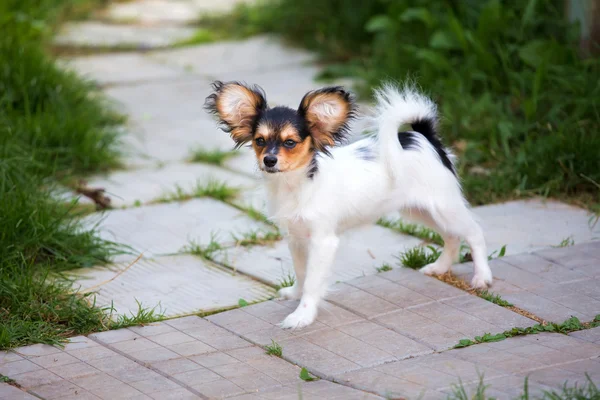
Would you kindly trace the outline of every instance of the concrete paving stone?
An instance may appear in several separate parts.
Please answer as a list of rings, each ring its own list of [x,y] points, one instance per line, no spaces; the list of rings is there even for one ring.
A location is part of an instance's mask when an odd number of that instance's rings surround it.
[[[202,0],[139,0],[135,1],[122,3],[119,2],[110,4],[103,14],[107,18],[115,22],[127,22],[134,21],[139,24],[184,24],[196,22],[201,14],[218,14],[230,12],[236,6],[241,3],[248,2],[248,0],[224,0],[217,2]]]
[[[336,354],[308,341],[301,337],[296,337],[280,341],[279,343],[283,349],[285,358],[298,365],[303,366],[309,366],[310,370],[321,375],[327,375],[329,376],[361,368],[360,365],[347,359],[346,357]]]
[[[375,275],[356,279],[348,282],[348,284],[354,286],[381,298],[401,308],[405,308],[421,304],[424,304],[433,301],[430,297],[425,296],[415,291]]]
[[[89,337],[93,339],[101,341],[102,343],[109,344],[133,340],[140,338],[140,335],[129,329],[125,328],[120,329],[91,334]]]
[[[81,22],[68,22],[62,25],[60,32],[54,37],[54,44],[58,46],[104,48],[108,47],[121,48],[127,48],[134,47],[143,50],[166,47],[193,36],[195,32],[194,28],[179,26],[148,26],[112,24],[94,21],[83,21]]]
[[[65,351],[69,351],[79,349],[94,347],[100,346],[98,343],[92,340],[85,336],[76,336],[74,337],[68,338],[66,343],[62,343],[61,349]]]
[[[279,385],[278,381],[250,366],[243,363],[239,363],[237,364],[230,364],[212,367],[211,370],[220,376],[230,381],[245,390],[250,391],[258,390]]]
[[[594,240],[581,244],[578,245],[580,250],[587,254],[591,255],[597,258],[600,258],[600,241],[596,238],[592,239]]]
[[[159,168],[149,168],[115,172],[107,176],[98,176],[87,181],[88,187],[95,187],[104,188],[111,201],[112,207],[132,206],[137,202],[146,203],[154,201],[174,192],[179,187],[185,193],[192,193],[197,185],[203,185],[211,182],[226,183],[229,187],[244,188],[252,188],[258,183],[249,177],[238,174],[216,166],[198,163],[172,163]]]
[[[240,274],[234,274],[228,269],[207,263],[198,257],[187,255],[159,257],[156,261],[140,260],[117,278],[97,288],[97,302],[100,306],[113,304],[119,314],[137,313],[140,301],[145,307],[155,307],[166,316],[174,316],[202,311],[211,311],[237,305],[240,298],[250,302],[263,300],[273,296],[275,290]],[[98,269],[89,269],[81,272],[81,276],[93,276]],[[86,281],[80,278],[79,282],[93,287],[96,280]],[[122,269],[131,264],[132,260],[122,264]],[[162,237],[156,236],[157,241]]]
[[[182,388],[182,389],[171,390],[152,393],[148,395],[153,399],[158,400],[196,400],[202,398],[186,389]]]
[[[571,269],[576,269],[581,266],[593,263],[596,264],[600,263],[600,256],[596,256],[592,253],[585,251],[591,248],[590,245],[594,246],[600,246],[600,242],[596,241],[583,244],[578,244],[571,246],[545,249],[536,251],[535,254],[545,259],[556,263]]]
[[[46,400],[60,399],[62,400],[64,397],[82,394],[86,391],[74,384],[66,380],[62,380],[57,382],[32,388],[31,392],[40,397]]]
[[[344,233],[341,237],[341,243],[334,262],[333,273],[330,282],[345,281],[366,275],[371,275],[377,273],[376,269],[385,263],[395,265],[397,253],[421,243],[418,239],[396,233],[374,225]],[[270,246],[228,249],[217,255],[216,259],[227,264],[239,271],[262,280],[277,284],[289,275],[294,276],[293,265],[286,238]]]
[[[546,285],[546,287],[533,290],[532,292],[554,302],[574,311],[582,316],[582,321],[592,321],[599,312],[600,314],[600,301],[586,295],[578,292],[569,288],[565,288],[564,285]]]
[[[15,375],[11,375],[10,378],[16,381],[22,388],[27,389],[43,385],[51,384],[62,381],[62,378],[48,370],[39,370],[37,371],[27,372]]]
[[[596,343],[600,344],[600,327],[595,327],[597,328],[593,328],[575,332],[570,333],[569,335],[578,339],[584,340],[589,342]]]
[[[203,354],[215,351],[214,348],[200,341],[193,339],[195,341],[166,346],[170,350],[182,356],[192,356],[196,355]]]
[[[180,355],[166,348],[158,347],[139,351],[131,353],[130,356],[139,361],[143,363],[150,363],[172,359],[179,358]]]
[[[202,364],[193,361],[197,357],[203,357],[203,355],[199,356],[194,356],[189,358],[180,358],[157,362],[152,363],[152,367],[166,374],[171,375],[190,371],[200,369]],[[222,354],[220,353],[210,353],[213,354]]]
[[[161,375],[147,368],[146,368],[139,365],[133,368],[128,368],[120,369],[117,371],[113,370],[108,372],[108,373],[117,378],[122,382],[131,384],[133,387],[135,382],[157,380],[161,379]]]
[[[98,373],[95,374],[69,379],[69,381],[89,391],[93,391],[100,388],[105,387],[113,386],[123,384],[120,380],[105,373]]]
[[[57,354],[52,354],[44,356],[30,358],[31,361],[44,368],[51,368],[51,367],[80,362],[80,360],[72,356],[67,353],[55,353]]]
[[[18,360],[10,362],[0,365],[0,374],[11,377],[18,374],[34,371],[41,370],[42,368],[36,364],[31,361],[23,359],[24,360]]]
[[[238,79],[243,81],[247,80],[245,76],[235,78],[223,79],[232,74],[239,74],[243,72],[259,72],[263,74],[270,72],[276,73],[282,71],[282,67],[296,68],[300,65],[314,60],[314,54],[298,49],[293,49],[283,46],[280,40],[272,36],[262,35],[240,41],[222,42],[200,46],[154,52],[150,57],[166,64],[190,70],[209,79],[216,79],[229,80]],[[289,79],[281,81],[274,79],[271,86],[263,86],[268,96],[271,88],[279,82],[294,81]],[[296,99],[298,105],[305,91]],[[259,84],[264,82],[247,81],[248,83]],[[246,63],[249,58],[255,61],[250,64]],[[284,68],[288,73],[290,68]]]
[[[252,344],[245,340],[217,326],[214,326],[209,329],[193,329],[184,331],[189,335],[198,339],[212,347],[218,350],[223,351],[250,346]]]
[[[236,156],[226,159],[222,166],[242,174],[249,175],[257,179],[261,179],[261,174],[257,164],[257,160],[255,152],[249,148],[243,147],[238,150],[238,154]],[[264,194],[260,197],[265,198],[267,194]]]
[[[346,284],[336,284],[327,296],[327,300],[337,305],[345,308],[353,312],[366,318],[373,318],[399,309],[399,307],[376,296],[362,290],[354,288]]]
[[[221,379],[222,377],[210,370],[202,367],[200,368],[184,372],[174,374],[172,377],[183,383],[189,386],[196,385],[204,384]]]
[[[294,385],[290,385],[272,388],[260,391],[259,393],[255,394],[256,398],[275,400],[278,399],[290,400],[299,398],[306,399],[359,399],[363,400],[368,399],[380,399],[380,397],[354,389],[350,387],[323,380],[316,380],[318,381],[304,382]],[[239,399],[243,397],[235,397]]]
[[[198,369],[198,365],[208,368],[215,366],[230,364],[234,364],[240,361],[244,361],[235,358],[228,354],[223,352],[214,352],[210,353],[188,357],[190,358],[186,361],[192,360],[195,365],[193,369]],[[260,349],[263,353],[264,353],[264,350]]]
[[[0,382],[0,400],[36,400],[37,398],[18,388],[14,386],[10,385],[6,383]]]
[[[239,395],[246,391],[242,388],[229,380],[225,379],[218,379],[201,385],[193,386],[193,390],[194,389],[203,395],[209,398],[224,398]]]
[[[180,344],[195,341],[194,338],[181,332],[174,331],[170,332],[153,336],[149,339],[152,341],[162,346],[167,346]]]
[[[170,319],[163,322],[161,322],[176,329],[182,331],[193,329],[202,328],[210,329],[212,327],[216,327],[215,325],[205,319],[195,315],[188,316]]]
[[[350,335],[381,350],[388,352],[398,359],[419,356],[433,352],[432,349],[416,341],[391,330],[369,321],[362,321],[344,326],[337,328],[337,329]]]
[[[234,332],[239,335],[268,328],[272,325],[267,322],[248,313],[241,309],[237,309],[226,312],[212,315],[207,317],[207,319],[216,324]]]
[[[586,279],[586,275],[576,270],[573,270],[553,262],[535,254],[521,254],[519,255],[504,257],[503,256],[502,261],[534,274],[541,279],[557,283],[561,283]]]
[[[449,328],[423,316],[409,310],[399,310],[376,318],[375,317],[374,321],[402,335],[413,339],[417,339],[425,345],[437,350],[444,350],[454,346],[461,339],[465,338],[465,334],[456,330],[459,329],[459,323],[456,324],[456,329]]]
[[[87,217],[84,221],[84,226],[91,228],[96,226],[100,237],[132,247],[137,256],[141,251],[148,257],[175,253],[181,251],[190,241],[202,245],[207,245],[212,239],[226,243],[232,241],[231,234],[238,234],[254,230],[271,230],[268,226],[251,219],[240,211],[216,200],[201,198],[179,203],[172,203],[160,204],[131,209],[110,211],[98,216]]]
[[[519,292],[521,293],[508,294],[502,295],[503,299],[536,315],[546,320],[561,323],[572,316],[575,316],[579,318],[583,321],[587,319],[586,315],[575,311],[569,308],[565,307],[558,303],[529,292]]]
[[[578,360],[571,363],[562,364],[557,368],[564,370],[576,373],[583,375],[588,374],[590,378],[593,382],[597,382],[600,377],[600,360],[597,358],[593,359],[588,359]]]
[[[412,290],[424,296],[429,297],[433,300],[443,300],[461,296],[465,296],[465,292],[461,290],[440,281],[435,278],[426,275],[414,270],[406,268],[398,268],[391,271],[385,272],[378,274],[379,277],[390,280],[404,287]]]
[[[59,353],[62,351],[58,348],[50,345],[44,344],[33,344],[35,345],[24,346],[16,348],[12,351],[22,356],[28,357],[33,356],[44,356],[46,355]]]
[[[132,331],[141,336],[147,337],[147,338],[155,336],[161,335],[172,332],[176,332],[176,329],[164,322],[156,322],[145,325],[139,326],[134,326],[127,328]]]
[[[79,361],[80,362],[57,366],[48,368],[48,370],[60,377],[66,379],[70,380],[76,378],[90,375],[99,374],[101,371],[94,367],[87,364],[83,362]]]
[[[87,391],[80,391],[76,394],[63,397],[61,400],[100,400],[100,397],[97,396]]]
[[[161,347],[161,345],[142,337],[138,337],[140,338],[136,338],[112,344],[111,346],[115,349],[126,354],[131,354],[139,351]]]
[[[23,360],[23,357],[13,352],[9,351],[0,351],[0,365],[15,361]]]
[[[547,367],[549,368],[544,368],[533,371],[528,374],[530,380],[536,382],[561,390],[566,382],[570,386],[576,385],[580,387],[588,383],[588,382],[584,374],[580,374],[573,372],[564,370],[559,367]]]
[[[563,288],[572,292],[579,293],[590,297],[596,300],[600,300],[600,279],[589,279],[582,281],[574,282],[563,284]]]
[[[497,327],[498,331],[508,330],[515,327],[527,327],[535,325],[537,322],[521,315],[487,301],[480,301],[483,300],[475,296],[463,296],[443,301],[443,303],[456,308]]]
[[[132,360],[124,356],[120,355],[114,355],[116,356],[107,357],[99,359],[87,361],[87,365],[88,364],[102,372],[113,374],[120,373],[126,370],[135,371],[139,366],[139,364]]]
[[[373,392],[386,398],[419,398],[427,392],[427,388],[419,384],[369,368],[350,372],[336,376],[335,380],[351,386],[356,389]]]
[[[129,384],[133,387],[137,389],[144,394],[148,394],[162,391],[179,389],[180,387],[177,383],[165,377],[159,375],[154,378],[140,381],[130,382]]]
[[[101,387],[90,390],[93,394],[98,396],[102,399],[110,400],[117,399],[141,399],[145,399],[149,397],[143,395],[142,397],[143,393],[129,385],[123,383],[119,383],[119,384]]]
[[[247,361],[248,365],[254,368],[280,383],[285,384],[297,383],[301,382],[300,376],[301,369],[298,367],[274,356],[269,356],[261,358]]]
[[[387,362],[394,361],[396,358],[388,352],[380,349],[365,342],[363,342],[345,333],[332,329],[324,329],[313,333],[303,336],[304,339],[333,353],[342,356],[355,363],[363,367],[378,365]]]
[[[175,79],[184,79],[189,78],[189,74],[176,68],[173,68],[154,61],[140,54],[132,53],[115,53],[111,54],[94,55],[82,57],[75,57],[62,60],[62,65],[77,72],[85,78],[90,79],[102,85],[135,84],[135,83],[158,80]]]

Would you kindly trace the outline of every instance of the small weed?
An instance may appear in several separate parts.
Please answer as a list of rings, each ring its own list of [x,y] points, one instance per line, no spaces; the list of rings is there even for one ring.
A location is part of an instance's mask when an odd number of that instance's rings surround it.
[[[245,299],[241,298],[238,301],[239,308],[240,307],[244,307],[249,305],[249,304]]]
[[[272,339],[272,344],[265,347],[266,353],[266,354],[271,355],[277,356],[278,357],[282,357],[282,347],[277,343],[273,340]]]
[[[291,287],[295,284],[296,280],[295,276],[288,272],[287,275],[283,276],[279,281],[277,285],[277,290],[287,287]]]
[[[16,382],[12,379],[7,376],[1,375],[0,373],[0,382],[10,384],[15,384]]]
[[[152,308],[147,308],[143,307],[141,302],[136,299],[136,302],[138,306],[138,310],[134,315],[133,311],[130,316],[124,315],[120,315],[115,323],[110,326],[111,329],[118,329],[136,325],[141,325],[159,321],[164,319],[164,310],[161,309],[160,303]],[[112,304],[110,308],[111,314],[114,310]]]
[[[199,148],[194,150],[190,159],[191,162],[196,162],[210,164],[214,165],[221,166],[225,160],[231,157],[236,155],[236,152],[225,152],[218,149],[208,150],[203,148]]]
[[[302,368],[300,374],[300,379],[307,382],[317,380],[319,379],[315,377],[310,374],[306,368]]]
[[[282,236],[279,231],[272,231],[266,232],[259,230],[255,230],[241,234],[241,237],[238,237],[232,233],[232,237],[234,241],[236,246],[250,247],[250,246],[271,244],[282,239]]]
[[[576,317],[572,317],[560,324],[555,323],[539,324],[526,328],[521,328],[517,327],[497,334],[486,333],[481,336],[477,336],[473,339],[463,339],[453,348],[460,348],[469,346],[480,343],[500,341],[511,337],[518,336],[542,333],[543,332],[552,332],[566,334],[572,332],[595,327],[600,326],[600,315],[597,315],[592,322],[583,323]]]
[[[432,246],[426,246],[430,251],[428,252],[425,247],[417,246],[413,248],[401,253],[397,258],[399,259],[401,265],[408,268],[414,269],[418,269],[436,261],[440,255],[442,253]]]
[[[487,290],[477,291],[477,295],[482,298],[488,301],[503,307],[511,307],[514,305],[501,298],[500,295],[492,293]]]
[[[200,28],[190,37],[182,40],[175,43],[173,47],[181,47],[197,45],[209,43],[213,42],[217,39],[215,35],[212,31]]]
[[[135,200],[133,206],[136,207],[140,207],[142,206],[142,202],[139,200]]]
[[[566,381],[560,391],[544,391],[541,400],[596,400],[600,399],[600,391],[596,385],[591,379],[587,373],[586,374],[587,383],[582,386],[578,386],[577,382],[574,386],[569,386]],[[526,382],[525,387],[525,392],[520,400],[529,400],[529,395]]]
[[[569,236],[561,241],[557,246],[551,246],[557,248],[568,247],[572,246],[575,244],[574,240],[572,236]]]
[[[163,196],[155,200],[155,202],[163,203],[177,201],[185,201],[194,198],[209,197],[218,200],[226,202],[233,200],[239,193],[239,189],[234,187],[229,186],[225,183],[214,180],[210,180],[206,182],[198,181],[190,191],[187,191],[183,188],[177,185],[174,191],[166,194]]]
[[[390,271],[392,270],[392,267],[387,263],[385,263],[381,266],[376,268],[376,269],[378,273]]]
[[[447,397],[447,400],[493,400],[493,398],[488,398],[485,394],[486,389],[491,385],[484,385],[484,378],[483,374],[479,374],[479,381],[474,394],[471,396],[469,396],[462,382],[459,377],[459,384],[452,384],[452,394]]]
[[[398,220],[395,221],[384,218],[381,218],[377,223],[378,225],[394,230],[398,232],[419,238],[427,242],[443,246],[444,242],[441,236],[436,232],[428,228],[419,225],[413,224],[408,224]]]
[[[223,250],[223,248],[221,244],[217,242],[215,234],[211,234],[210,242],[206,245],[202,245],[199,243],[191,241],[187,245],[182,248],[181,252],[190,254],[198,256],[204,259],[212,261],[216,252]]]

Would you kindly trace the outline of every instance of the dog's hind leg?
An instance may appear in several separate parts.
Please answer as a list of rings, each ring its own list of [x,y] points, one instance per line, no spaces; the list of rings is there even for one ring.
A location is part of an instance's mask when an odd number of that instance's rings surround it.
[[[421,272],[430,275],[441,275],[449,271],[452,265],[458,258],[460,247],[460,238],[448,232],[438,225],[432,217],[430,213],[424,210],[416,209],[409,209],[402,212],[405,217],[414,221],[421,223],[439,233],[442,237],[444,241],[444,246],[440,257],[434,262],[427,265],[420,269]]]
[[[466,206],[462,202],[451,207],[438,208],[430,213],[432,217],[441,230],[446,232],[446,235],[451,235],[455,237],[464,238],[471,250],[474,267],[474,276],[471,283],[474,288],[486,288],[492,284],[492,273],[488,264],[486,244],[482,229]]]

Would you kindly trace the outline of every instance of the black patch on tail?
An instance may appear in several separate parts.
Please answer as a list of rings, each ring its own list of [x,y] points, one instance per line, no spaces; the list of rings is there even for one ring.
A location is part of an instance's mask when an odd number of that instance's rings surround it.
[[[424,136],[435,149],[443,165],[456,176],[456,172],[446,150],[437,134],[435,127],[435,121],[428,119],[414,121],[411,125],[413,130]],[[400,132],[398,137],[403,148],[407,150],[413,149],[417,146],[414,132]]]

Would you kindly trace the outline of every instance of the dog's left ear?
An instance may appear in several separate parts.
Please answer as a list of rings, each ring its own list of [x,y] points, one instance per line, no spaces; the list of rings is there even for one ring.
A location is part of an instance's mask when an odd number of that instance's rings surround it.
[[[355,108],[353,96],[341,87],[329,87],[309,92],[302,99],[298,112],[306,120],[315,147],[320,151],[328,153],[327,148],[343,141],[347,133],[349,121],[355,116]]]

